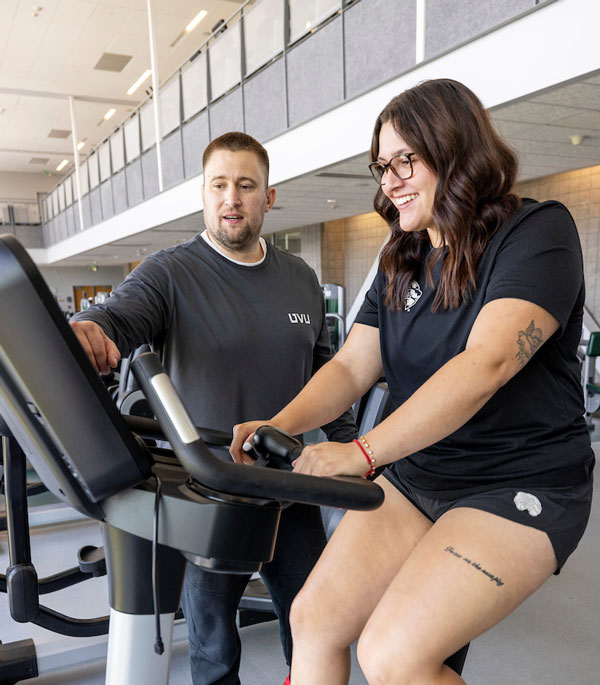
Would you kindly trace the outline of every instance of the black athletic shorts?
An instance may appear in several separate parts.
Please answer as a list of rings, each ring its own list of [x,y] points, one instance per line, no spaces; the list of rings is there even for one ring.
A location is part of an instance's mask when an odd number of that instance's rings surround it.
[[[391,470],[387,468],[382,474],[425,516],[434,522],[448,511],[455,508],[464,507],[479,509],[546,532],[553,547],[558,563],[556,573],[557,575],[567,559],[577,546],[585,530],[590,515],[593,485],[593,479],[591,475],[589,479],[579,484],[559,487],[502,487],[502,483],[495,483],[490,489],[476,493],[471,492],[455,498],[449,497],[437,498],[441,493],[419,490],[411,487]]]

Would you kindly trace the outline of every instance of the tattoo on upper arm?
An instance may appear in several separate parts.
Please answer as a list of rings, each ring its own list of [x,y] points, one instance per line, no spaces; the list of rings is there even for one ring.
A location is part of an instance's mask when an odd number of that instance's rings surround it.
[[[519,331],[517,342],[519,350],[515,356],[521,368],[525,366],[525,365],[537,350],[543,343],[541,328],[536,328],[533,320],[532,320],[526,330]]]
[[[486,576],[499,587],[504,586],[504,581],[500,578],[495,575],[482,567],[479,563],[470,559],[470,558],[459,553],[451,546],[447,546],[444,551],[450,554],[476,569]]]

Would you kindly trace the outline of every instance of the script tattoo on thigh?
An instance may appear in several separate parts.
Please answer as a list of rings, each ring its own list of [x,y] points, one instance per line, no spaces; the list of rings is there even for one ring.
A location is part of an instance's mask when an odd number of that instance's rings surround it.
[[[533,319],[525,331],[522,330],[518,332],[517,345],[518,343],[519,351],[515,356],[518,361],[521,369],[533,355],[543,342],[541,329],[535,327]]]
[[[504,585],[502,579],[485,569],[477,562],[459,553],[451,546],[447,546],[444,551],[461,560],[474,568],[479,571],[486,576],[499,587]]]

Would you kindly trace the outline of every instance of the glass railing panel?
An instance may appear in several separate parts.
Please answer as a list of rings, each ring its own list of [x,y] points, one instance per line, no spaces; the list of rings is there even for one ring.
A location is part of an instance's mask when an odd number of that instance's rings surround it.
[[[207,91],[207,61],[206,52],[202,52],[182,71],[183,115],[185,120],[189,119],[198,112],[205,108],[208,104]]]
[[[136,114],[124,125],[124,131],[126,154],[126,158],[128,163],[137,158],[140,154],[140,139],[138,114]]]
[[[243,15],[245,40],[245,52],[246,74],[249,75],[262,66],[284,49],[284,3],[280,0],[263,0],[253,6]]]
[[[80,172],[81,194],[82,196],[88,193],[90,188],[89,187],[88,161],[89,160],[85,160],[80,166]]]
[[[290,42],[293,42],[310,31],[322,21],[341,8],[342,4],[341,0],[289,0],[290,14]]]
[[[123,128],[119,128],[110,136],[110,149],[112,161],[113,174],[117,172],[123,168],[125,163],[124,156],[124,141]]]
[[[64,184],[62,184],[57,187],[58,193],[58,198],[59,210],[60,212],[64,211],[66,205],[65,204],[65,199]]]
[[[241,81],[241,25],[239,20],[216,39],[209,47],[209,56],[211,87],[211,99],[215,100]]]
[[[53,216],[57,216],[59,212],[58,195],[58,189],[55,189],[52,193],[52,204]]]
[[[99,175],[98,160],[97,153],[93,152],[88,158],[88,162],[89,180],[91,190],[95,188],[99,185]]]
[[[145,151],[155,144],[156,140],[153,106],[152,100],[150,100],[140,109],[142,147],[142,150]]]
[[[180,107],[180,84],[178,73],[168,84],[160,89],[160,102],[162,130],[162,135],[165,136],[179,126],[181,122]]]
[[[73,181],[74,177],[73,178],[73,174],[64,180],[65,193],[65,197],[67,208],[73,204]]]
[[[101,182],[106,181],[111,175],[110,145],[109,141],[105,141],[100,147],[98,151],[99,162],[100,170],[100,178]]]

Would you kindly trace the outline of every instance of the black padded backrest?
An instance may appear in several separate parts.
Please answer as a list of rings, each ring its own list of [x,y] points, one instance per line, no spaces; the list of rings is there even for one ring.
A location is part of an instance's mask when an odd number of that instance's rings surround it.
[[[0,238],[0,414],[45,484],[56,496],[89,516],[102,519],[101,500],[140,482],[151,473],[147,456],[119,414],[40,274],[23,247],[11,236],[3,234]]]

